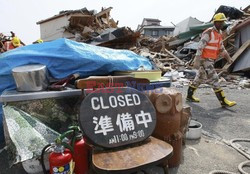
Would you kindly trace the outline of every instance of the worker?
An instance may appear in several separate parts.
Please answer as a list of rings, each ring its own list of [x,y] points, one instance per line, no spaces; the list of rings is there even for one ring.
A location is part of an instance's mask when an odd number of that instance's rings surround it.
[[[43,40],[41,39],[39,39],[34,42],[32,43],[35,44],[43,43]]]
[[[4,44],[5,50],[8,51],[16,48],[19,47],[23,46],[19,38],[15,36],[16,37],[13,37],[11,41],[6,41]]]
[[[194,68],[199,69],[193,82],[189,86],[187,94],[187,101],[194,102],[199,102],[200,100],[194,96],[194,93],[201,83],[206,82],[212,86],[215,93],[217,97],[220,102],[222,107],[230,107],[236,105],[236,101],[230,101],[225,97],[224,92],[221,88],[219,82],[219,77],[217,73],[214,68],[214,64],[216,60],[220,55],[227,60],[230,65],[233,62],[231,58],[225,48],[223,44],[222,33],[221,29],[223,28],[224,23],[227,19],[223,13],[216,13],[213,18],[213,22],[214,26],[205,30],[202,34],[200,42],[199,41],[198,47],[194,61]]]

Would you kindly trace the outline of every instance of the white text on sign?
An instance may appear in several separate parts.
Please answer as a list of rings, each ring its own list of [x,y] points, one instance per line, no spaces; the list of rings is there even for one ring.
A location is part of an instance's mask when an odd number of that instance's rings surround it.
[[[92,97],[91,100],[91,105],[93,110],[107,109],[111,108],[122,107],[131,106],[140,105],[141,103],[141,102],[140,98],[138,94],[124,94],[126,95],[110,96],[109,95],[108,101],[105,102],[102,96],[98,97]]]
[[[105,137],[108,133],[109,132],[113,132],[114,130],[114,126],[112,123],[112,118],[106,115],[105,116],[95,117],[93,117],[93,122],[95,125],[95,129],[94,127],[95,134],[97,134],[102,133]],[[120,132],[126,132],[135,130],[135,124],[132,118],[131,114],[127,113],[117,114],[116,125],[120,127],[119,128]],[[135,118],[137,126],[138,125],[144,125],[145,128],[148,128],[148,123],[150,123],[152,122],[152,118],[150,113],[145,113],[142,109],[139,114],[135,114]]]

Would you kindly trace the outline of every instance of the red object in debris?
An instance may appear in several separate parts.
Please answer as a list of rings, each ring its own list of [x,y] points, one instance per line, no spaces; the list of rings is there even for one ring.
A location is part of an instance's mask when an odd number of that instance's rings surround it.
[[[56,147],[53,152],[50,153],[49,158],[50,170],[50,174],[59,174],[70,173],[71,169],[72,156],[70,152],[71,151],[64,151],[64,149],[61,145],[61,147]]]
[[[88,151],[89,147],[88,146],[85,142],[81,134],[80,133],[77,137],[74,147],[74,150],[73,159],[75,163],[75,168],[74,170],[75,174],[87,174],[88,172]]]

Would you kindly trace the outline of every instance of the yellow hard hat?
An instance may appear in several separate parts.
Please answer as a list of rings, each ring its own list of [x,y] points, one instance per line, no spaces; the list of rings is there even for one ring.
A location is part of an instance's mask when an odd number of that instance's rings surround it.
[[[16,47],[22,46],[21,45],[21,43],[19,38],[17,37],[13,37],[11,43],[12,41],[12,44]]]
[[[39,43],[43,43],[43,40],[41,39],[39,39],[35,42]]]
[[[223,14],[225,13],[219,13],[215,14],[213,18],[213,22],[220,21],[226,21],[227,20],[225,15]]]

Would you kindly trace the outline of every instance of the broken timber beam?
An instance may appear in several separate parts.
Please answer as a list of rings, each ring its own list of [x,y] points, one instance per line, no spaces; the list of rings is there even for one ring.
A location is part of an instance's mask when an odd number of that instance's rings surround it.
[[[223,43],[227,41],[229,39],[233,37],[235,37],[235,33],[232,34],[228,36],[224,39],[223,38]]]
[[[184,62],[176,56],[166,49],[165,48],[166,53],[167,53],[173,57],[182,65],[184,65]]]
[[[113,7],[108,7],[110,8],[104,9],[100,12],[94,15],[97,17],[99,17],[110,12],[112,8]]]
[[[245,42],[236,52],[233,56],[232,59],[234,63],[238,58],[250,45],[250,40],[249,40]],[[226,63],[224,67],[221,69],[224,70],[228,71],[228,70],[231,65],[232,64]]]

